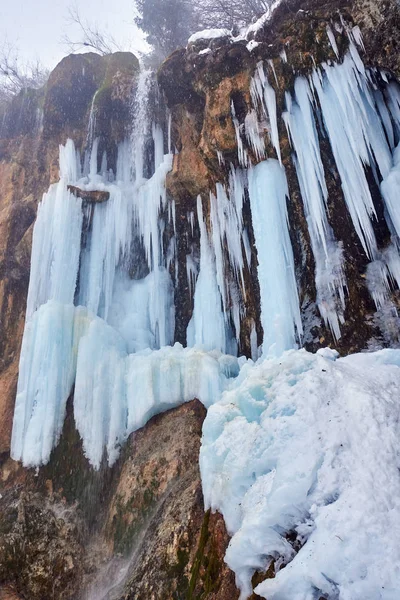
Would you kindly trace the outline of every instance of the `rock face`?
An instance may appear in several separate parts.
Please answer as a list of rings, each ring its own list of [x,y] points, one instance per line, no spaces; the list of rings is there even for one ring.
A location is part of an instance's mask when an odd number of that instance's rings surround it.
[[[238,597],[233,575],[222,561],[229,539],[221,516],[204,512],[198,463],[204,409],[197,400],[154,418],[141,430],[130,437],[114,467],[103,466],[94,472],[84,455],[69,406],[62,437],[48,464],[36,473],[21,467],[8,457],[30,263],[32,228],[41,195],[58,176],[58,145],[71,136],[82,153],[85,148],[90,112],[97,114],[91,136],[99,137],[98,162],[106,149],[110,167],[115,167],[117,145],[129,129],[132,88],[136,85],[138,62],[130,53],[117,53],[106,58],[91,54],[66,57],[54,70],[45,89],[20,95],[12,104],[0,130],[0,390],[0,598],[61,599],[167,600],[172,599],[233,600]],[[194,209],[198,194],[206,199],[217,182],[227,182],[230,170],[218,161],[217,150],[223,153],[227,163],[237,164],[237,143],[231,108],[232,101],[240,124],[251,105],[250,81],[259,60],[270,61],[275,70],[278,111],[283,111],[285,90],[293,87],[294,73],[308,74],[316,63],[336,58],[325,31],[335,18],[361,26],[365,47],[363,59],[369,67],[382,67],[400,77],[399,41],[400,9],[395,0],[290,0],[282,3],[267,26],[254,34],[255,49],[250,53],[245,42],[231,42],[225,37],[210,43],[210,51],[199,54],[196,45],[175,52],[162,64],[157,77],[172,114],[172,140],[178,151],[167,179],[168,193],[176,200],[177,230],[189,232],[188,211]],[[364,349],[371,337],[382,334],[371,321],[375,309],[366,288],[364,273],[367,261],[345,209],[339,177],[329,148],[321,142],[330,198],[329,223],[348,251],[346,258],[348,297],[343,336],[337,345],[323,324],[310,325],[309,350],[329,343],[345,353]],[[303,208],[287,135],[282,123],[280,133],[282,157],[290,187],[289,217],[302,306],[315,305],[314,263]],[[259,319],[259,290],[255,274],[258,259],[253,251],[250,267],[245,274],[248,318],[243,322],[240,338],[240,352],[250,355],[249,330],[254,321],[259,343],[263,336]],[[186,279],[179,283],[176,339],[183,342],[192,307]],[[89,192],[75,188],[70,191],[89,202],[107,201],[104,192]],[[376,234],[383,246],[389,234],[381,219],[377,224]],[[249,206],[244,207],[244,217],[253,247]],[[348,47],[345,34],[337,38],[340,53]],[[186,258],[186,241],[178,249],[179,260]],[[285,63],[279,57],[284,49],[289,62]],[[276,156],[274,148],[268,147],[268,156]]]
[[[144,428],[130,437],[117,464],[111,470],[105,465],[96,473],[84,457],[71,414],[67,418],[61,443],[54,452],[48,465],[42,468],[36,477],[32,471],[11,474],[0,502],[2,514],[0,530],[0,591],[13,590],[31,600],[79,598],[131,600],[138,598],[161,599],[202,597],[217,600],[238,598],[233,575],[224,564],[223,557],[229,540],[222,518],[204,511],[198,462],[202,424],[205,416],[205,408],[196,400],[154,418]]]

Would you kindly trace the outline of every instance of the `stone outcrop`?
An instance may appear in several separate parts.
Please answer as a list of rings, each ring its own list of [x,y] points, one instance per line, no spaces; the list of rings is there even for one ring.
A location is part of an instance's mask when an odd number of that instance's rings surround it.
[[[205,408],[196,400],[154,418],[141,430],[131,435],[117,463],[111,469],[105,464],[95,472],[85,459],[70,410],[66,421],[60,445],[54,450],[50,462],[37,473],[30,471],[9,473],[0,502],[2,514],[0,529],[0,594],[12,589],[23,598],[52,600],[81,598],[125,600],[140,598],[159,600],[175,598],[206,598],[210,600],[233,600],[238,597],[233,575],[222,561],[229,539],[221,515],[204,512],[198,461],[202,425],[205,415]]]
[[[108,191],[94,190],[85,190],[73,185],[68,185],[67,188],[75,197],[80,198],[84,201],[90,203],[101,203],[105,202],[109,199],[110,195]]]

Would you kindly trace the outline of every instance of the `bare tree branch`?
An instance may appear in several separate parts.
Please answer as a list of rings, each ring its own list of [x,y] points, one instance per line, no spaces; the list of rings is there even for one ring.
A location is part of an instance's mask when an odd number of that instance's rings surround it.
[[[31,88],[38,88],[44,85],[48,78],[49,72],[37,59],[35,62],[21,62],[18,50],[8,42],[5,42],[0,49],[0,102],[8,100],[24,89]]]
[[[106,55],[121,50],[121,48],[112,35],[101,31],[96,24],[91,24],[82,18],[76,5],[72,5],[68,10],[69,15],[68,20],[69,24],[77,25],[80,31],[79,39],[77,40],[72,39],[69,35],[65,34],[62,39],[62,42],[68,47],[71,52],[75,52],[84,48],[89,48],[97,52],[102,55]]]

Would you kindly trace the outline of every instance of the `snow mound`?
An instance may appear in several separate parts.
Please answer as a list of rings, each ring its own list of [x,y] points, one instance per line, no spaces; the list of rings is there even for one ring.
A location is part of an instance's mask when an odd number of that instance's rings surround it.
[[[270,600],[310,600],[322,597],[355,600],[393,600],[400,595],[400,487],[399,464],[400,410],[400,350],[389,350],[340,358],[326,351],[315,355],[300,350],[286,352],[281,358],[265,360],[254,365],[247,363],[220,401],[210,407],[204,425],[200,463],[206,507],[222,511],[232,538],[226,554],[226,562],[234,570],[243,600],[252,593],[251,577],[256,570],[266,570],[274,560],[276,577],[265,581],[256,588],[257,594]]]

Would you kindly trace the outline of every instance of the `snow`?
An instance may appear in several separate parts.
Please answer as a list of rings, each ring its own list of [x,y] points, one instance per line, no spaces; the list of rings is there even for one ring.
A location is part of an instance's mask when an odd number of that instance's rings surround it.
[[[400,531],[400,490],[398,441],[400,433],[400,406],[397,400],[400,386],[400,350],[389,350],[340,358],[332,351],[325,349],[315,355],[302,351],[290,351],[278,358],[245,364],[220,401],[210,407],[204,424],[200,463],[206,507],[222,511],[231,539],[226,555],[227,564],[233,569],[244,600],[252,593],[251,578],[255,570],[265,570],[275,560],[276,577],[259,584],[254,592],[269,600],[311,600],[321,596],[357,600],[395,599],[400,588],[400,553],[398,542]],[[297,552],[287,536],[289,532],[293,533],[302,546]]]
[[[248,38],[254,35],[266,25],[271,18],[273,14],[278,7],[282,2],[282,0],[275,0],[268,8],[268,9],[259,19],[249,26],[247,28],[244,34],[245,39],[250,39]]]
[[[259,42],[254,41],[256,40],[250,40],[252,41],[248,42],[246,46],[249,51],[250,52],[251,52],[256,48],[259,46]]]
[[[230,30],[223,28],[217,29],[219,28],[210,29],[206,29],[195,33],[191,35],[188,41],[188,44],[192,44],[200,40],[209,40],[226,37],[230,36],[231,34]]]

